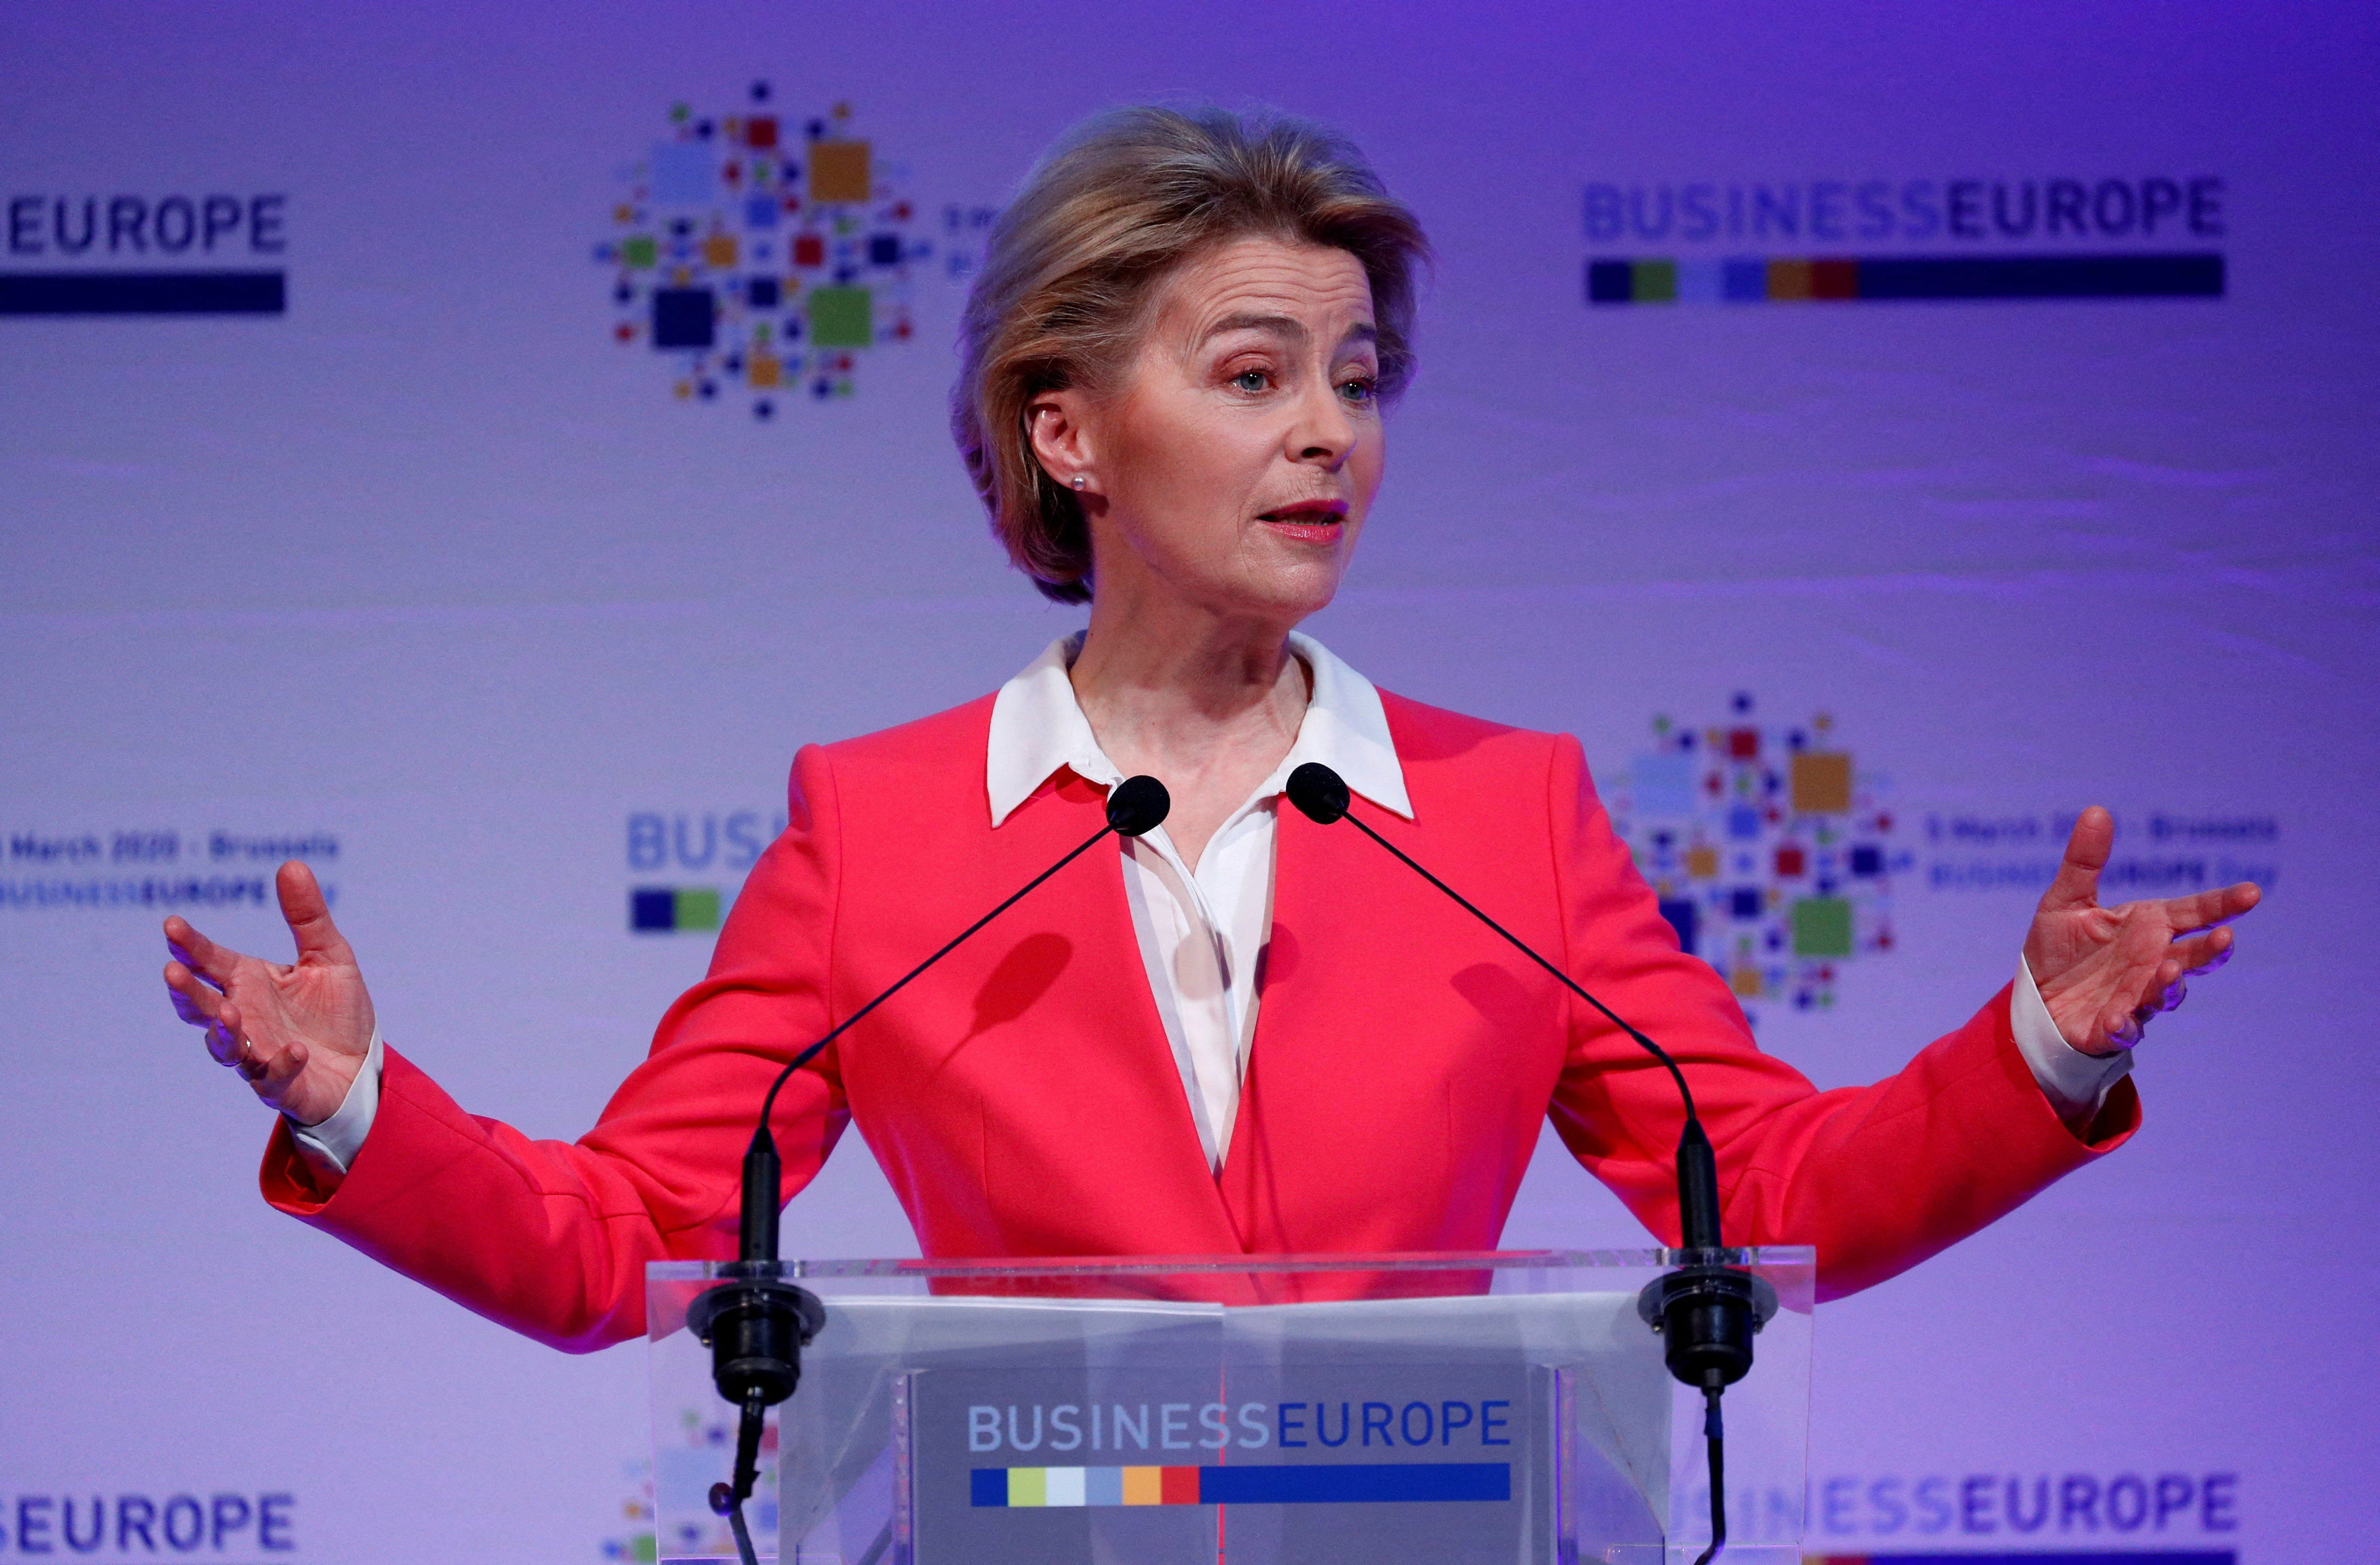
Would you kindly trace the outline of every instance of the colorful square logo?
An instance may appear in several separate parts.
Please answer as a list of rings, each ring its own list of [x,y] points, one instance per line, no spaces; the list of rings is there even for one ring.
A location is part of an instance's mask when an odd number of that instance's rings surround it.
[[[847,103],[811,119],[781,119],[766,82],[757,82],[747,111],[707,117],[683,103],[669,110],[669,135],[619,174],[623,187],[606,205],[613,230],[594,246],[595,260],[611,272],[614,341],[670,356],[668,385],[679,400],[697,405],[740,393],[755,418],[770,419],[794,387],[823,401],[853,394],[856,351],[913,337],[912,275],[939,256],[938,244],[919,235],[914,203],[898,193],[907,171],[877,160],[872,140],[854,135]]]

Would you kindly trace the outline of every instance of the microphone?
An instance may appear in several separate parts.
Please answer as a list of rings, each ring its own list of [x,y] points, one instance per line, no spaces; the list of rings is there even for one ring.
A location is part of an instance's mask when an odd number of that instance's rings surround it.
[[[713,1511],[729,1519],[742,1565],[758,1565],[742,1509],[756,1483],[765,1410],[790,1398],[799,1380],[799,1353],[824,1326],[827,1311],[818,1296],[779,1277],[781,1159],[770,1129],[775,1098],[793,1074],[835,1039],[1109,834],[1136,838],[1162,823],[1170,810],[1170,795],[1159,780],[1142,774],[1124,780],[1111,791],[1100,829],[791,1060],[772,1082],[743,1161],[738,1260],[722,1268],[726,1280],[698,1296],[688,1310],[687,1325],[712,1354],[714,1383],[722,1398],[741,1410],[734,1480],[714,1485],[708,1497]]]
[[[1665,1341],[1665,1363],[1675,1378],[1704,1393],[1714,1541],[1695,1565],[1707,1565],[1725,1543],[1721,1393],[1749,1371],[1754,1357],[1752,1338],[1779,1307],[1774,1289],[1766,1280],[1723,1261],[1716,1157],[1682,1072],[1668,1051],[1351,811],[1351,790],[1335,770],[1315,761],[1294,768],[1285,785],[1289,799],[1306,818],[1325,826],[1344,819],[1599,1012],[1667,1069],[1681,1097],[1685,1120],[1676,1153],[1682,1257],[1681,1266],[1648,1285],[1638,1297],[1638,1314]]]

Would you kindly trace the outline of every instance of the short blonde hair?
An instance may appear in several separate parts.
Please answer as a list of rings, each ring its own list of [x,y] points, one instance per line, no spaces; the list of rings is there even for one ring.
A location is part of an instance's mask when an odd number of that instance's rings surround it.
[[[1062,603],[1088,601],[1092,562],[1088,529],[1077,497],[1047,475],[1033,450],[1025,413],[1035,395],[1070,387],[1105,388],[1134,350],[1159,283],[1186,261],[1225,241],[1249,236],[1277,237],[1344,249],[1360,261],[1369,280],[1378,336],[1380,395],[1392,399],[1410,378],[1416,270],[1428,257],[1427,242],[1413,212],[1390,197],[1363,154],[1342,136],[1284,115],[1245,116],[1214,107],[1185,110],[1144,106],[1110,111],[1076,126],[1045,155],[994,226],[962,321],[960,375],[953,394],[953,432],[1000,541],[1044,595]]]

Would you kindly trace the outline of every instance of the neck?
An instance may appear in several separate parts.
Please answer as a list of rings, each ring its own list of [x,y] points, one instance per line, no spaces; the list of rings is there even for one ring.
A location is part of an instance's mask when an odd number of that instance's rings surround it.
[[[1095,600],[1089,630],[1070,673],[1076,697],[1103,750],[1127,775],[1144,771],[1160,778],[1175,795],[1175,808],[1164,830],[1194,867],[1210,833],[1285,757],[1294,743],[1311,695],[1308,675],[1287,644],[1288,627],[1205,614],[1180,603],[1120,603],[1104,590]]]
[[[1285,753],[1307,704],[1307,682],[1281,627],[1220,621],[1166,625],[1151,623],[1156,616],[1103,613],[1105,601],[1095,603],[1088,632],[1069,673],[1077,697],[1103,746],[1122,764],[1114,741],[1134,748],[1151,747],[1190,760],[1226,734],[1277,729]]]

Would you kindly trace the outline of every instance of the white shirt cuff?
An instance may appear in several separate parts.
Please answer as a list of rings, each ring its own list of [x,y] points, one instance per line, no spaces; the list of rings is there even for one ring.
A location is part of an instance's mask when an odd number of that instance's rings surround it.
[[[339,1107],[326,1119],[310,1127],[291,1122],[291,1132],[301,1151],[311,1155],[309,1160],[324,1163],[343,1176],[349,1170],[376,1117],[384,1054],[382,1039],[376,1025],[366,1060]]]
[[[2062,1120],[2085,1123],[2099,1111],[2108,1091],[2132,1068],[2133,1052],[2127,1049],[2108,1056],[2095,1056],[2075,1049],[2064,1039],[2040,994],[2022,952],[2010,999],[2010,1024],[2015,1041],[2043,1091]]]

